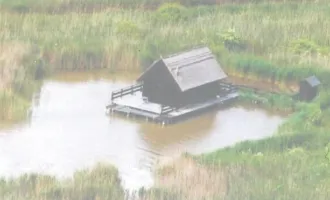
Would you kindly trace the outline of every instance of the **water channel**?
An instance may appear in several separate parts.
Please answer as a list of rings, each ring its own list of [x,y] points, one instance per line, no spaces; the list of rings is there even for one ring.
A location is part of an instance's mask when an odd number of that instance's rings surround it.
[[[158,125],[116,117],[110,117],[106,115],[105,108],[109,101],[111,91],[130,84],[134,80],[130,78],[123,79],[117,76],[103,77],[98,74],[88,73],[61,74],[61,75],[45,81],[38,97],[34,102],[31,116],[28,122],[0,131],[0,176],[17,176],[23,173],[32,172],[46,173],[60,177],[66,177],[72,175],[77,170],[92,167],[99,162],[106,162],[115,165],[119,170],[124,186],[129,189],[133,189],[143,186],[147,187],[152,185],[153,181],[152,171],[157,162],[177,156],[185,152],[196,154],[208,152],[237,143],[244,140],[254,140],[271,136],[284,119],[283,117],[269,113],[263,110],[243,107],[238,105],[211,113],[202,116],[179,124],[163,128]]]

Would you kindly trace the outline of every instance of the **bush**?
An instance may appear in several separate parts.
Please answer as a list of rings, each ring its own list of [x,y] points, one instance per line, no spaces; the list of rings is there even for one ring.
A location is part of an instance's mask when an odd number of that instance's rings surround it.
[[[326,54],[328,53],[328,49],[317,44],[313,41],[306,39],[301,39],[294,41],[290,44],[290,48],[293,53],[298,54]]]
[[[182,5],[178,3],[165,3],[157,9],[156,14],[156,16],[155,16],[158,22],[175,22],[187,19],[187,9]]]
[[[219,36],[225,47],[230,51],[242,51],[246,49],[247,47],[246,41],[243,40],[239,37],[237,35],[234,29],[230,29],[226,31],[219,34]]]
[[[116,31],[117,33],[118,34],[126,38],[126,39],[131,38],[138,38],[142,36],[142,31],[134,22],[127,20],[123,20],[119,22],[118,22]]]

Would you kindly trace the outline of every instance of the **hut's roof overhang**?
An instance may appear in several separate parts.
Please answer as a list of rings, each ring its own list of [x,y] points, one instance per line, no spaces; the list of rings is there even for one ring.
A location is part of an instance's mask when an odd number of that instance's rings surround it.
[[[227,76],[216,59],[208,47],[200,47],[188,51],[182,52],[156,61],[137,79],[141,82],[148,73],[157,63],[162,62],[166,67],[173,78],[182,91],[184,91],[204,85],[212,82],[221,80],[227,78]]]
[[[304,82],[308,83],[311,87],[315,87],[320,85],[321,83],[317,77],[315,76],[311,76],[307,78],[302,81],[303,82]]]

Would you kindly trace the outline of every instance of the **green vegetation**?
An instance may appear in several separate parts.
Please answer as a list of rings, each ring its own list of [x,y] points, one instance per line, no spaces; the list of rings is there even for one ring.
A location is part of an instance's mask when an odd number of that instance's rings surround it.
[[[173,179],[178,182],[185,180],[183,185],[170,185],[165,181],[159,183],[154,189],[146,191],[142,190],[138,194],[146,199],[187,199],[188,195],[198,193],[200,199],[287,199],[327,199],[330,194],[330,162],[326,157],[325,147],[330,141],[329,129],[330,111],[330,31],[330,5],[325,1],[307,2],[240,4],[229,4],[218,6],[202,6],[189,8],[176,3],[165,4],[155,10],[121,9],[113,7],[120,2],[116,0],[43,1],[44,7],[39,0],[2,0],[0,16],[0,41],[1,46],[0,59],[0,103],[0,120],[11,120],[23,118],[33,91],[38,87],[38,77],[59,70],[106,68],[112,71],[139,71],[159,57],[201,44],[208,45],[216,55],[224,68],[232,75],[267,80],[272,83],[279,82],[295,82],[312,74],[316,75],[324,85],[319,96],[313,103],[296,102],[286,95],[268,94],[257,94],[249,90],[242,91],[242,100],[246,102],[258,102],[261,106],[287,111],[295,111],[279,129],[276,136],[256,142],[243,142],[233,147],[193,158],[199,164],[193,176],[205,184],[179,176],[175,168],[168,170],[176,173]],[[1,182],[0,192],[4,199],[124,199],[117,177],[117,173],[111,168],[102,168],[89,173],[85,172],[77,173],[73,180],[61,183],[50,177],[29,175],[19,179]],[[153,7],[163,0],[134,1],[134,7]],[[75,9],[79,11],[58,15],[52,15],[41,12],[33,12],[22,15],[11,11],[36,11],[57,12]],[[96,10],[101,5],[106,5],[112,9],[89,13],[84,11]],[[221,181],[207,188],[208,182],[217,181],[211,177],[216,177]],[[120,7],[130,5],[132,0],[121,1]],[[188,0],[181,3],[199,3],[195,0]]]
[[[330,25],[328,20],[330,8],[328,4],[318,3],[265,3],[253,5],[228,5],[207,7],[207,6],[188,8],[175,4],[164,5],[155,11],[123,10],[111,10],[91,13],[72,13],[60,15],[52,15],[37,13],[23,15],[3,11],[0,15],[0,24],[3,28],[0,34],[1,42],[6,43],[14,40],[32,43],[40,47],[43,59],[47,65],[53,69],[67,69],[110,68],[114,70],[140,70],[140,66],[145,67],[161,55],[165,55],[201,44],[205,44],[211,47],[227,71],[238,71],[271,77],[275,75],[277,79],[288,78],[299,78],[311,72],[325,77],[329,63],[329,40],[330,36],[328,32]]]
[[[260,93],[254,91],[250,89],[241,89],[240,92],[240,103],[250,104],[256,104],[266,109],[267,110],[279,111],[289,113],[295,112],[295,110],[299,104],[291,95],[279,94],[273,94],[268,92]]]
[[[244,142],[232,148],[228,148],[208,155],[201,156],[198,160],[202,163],[208,166],[212,166],[219,169],[225,169],[228,174],[229,184],[227,199],[271,199],[275,197],[278,199],[310,199],[314,198],[319,199],[327,199],[330,193],[329,187],[330,185],[330,175],[329,173],[330,161],[324,157],[326,154],[325,147],[330,139],[329,134],[317,132],[303,133],[286,136],[275,136],[271,138],[256,142]]]
[[[165,3],[179,3],[187,6],[210,5],[214,5],[226,3],[260,3],[272,1],[275,2],[284,2],[284,0],[0,0],[0,8],[12,11],[21,12],[36,12],[59,13],[76,11],[79,12],[92,12],[111,8],[116,9],[124,8],[145,9],[155,9],[159,6]],[[315,0],[286,0],[286,2],[303,2],[301,1],[310,2],[315,2]],[[327,2],[327,0],[319,0],[316,2]]]
[[[12,121],[12,122],[25,119],[26,115],[25,114],[29,107],[29,105],[28,100],[20,98],[18,95],[4,91],[1,93],[0,100],[1,105],[0,110],[0,120],[3,121]]]
[[[160,5],[164,3],[171,2],[179,2],[185,5],[197,5],[212,4],[221,3],[216,0],[208,0],[204,1],[198,0],[182,0],[178,1],[174,0],[121,0],[43,0],[1,0],[0,4],[3,8],[11,11],[26,12],[32,11],[37,12],[60,12],[71,11],[90,12],[96,10],[104,9],[109,8],[139,8],[155,8]]]
[[[322,199],[327,199],[330,193],[330,176],[329,172],[330,160],[328,156],[329,152],[329,148],[325,148],[330,145],[329,125],[330,109],[329,104],[330,96],[328,91],[322,91],[321,95],[311,104],[301,103],[297,107],[298,111],[293,114],[289,119],[278,131],[279,135],[274,135],[273,137],[259,141],[248,141],[240,143],[233,147],[228,148],[194,158],[199,162],[207,166],[211,166],[220,169],[226,169],[229,180],[236,180],[233,182],[229,182],[229,188],[228,199],[269,199],[273,197],[280,199],[309,199],[313,198]]]
[[[77,200],[86,199],[92,200],[103,199],[114,199],[119,200],[124,199],[124,193],[119,179],[117,170],[111,166],[104,165],[100,165],[89,171],[85,170],[76,172],[72,179],[60,181],[53,177],[35,174],[24,175],[18,178],[0,181],[0,193],[1,199],[8,200],[6,199],[29,200],[38,200],[42,199],[47,200],[63,200],[68,199],[72,200],[77,199]]]
[[[2,122],[14,122],[25,119],[29,107],[33,92],[35,92],[40,86],[41,78],[45,75],[46,70],[41,62],[38,50],[37,48],[27,44],[23,44],[15,42],[8,42],[10,43],[0,45],[0,109],[0,126]]]

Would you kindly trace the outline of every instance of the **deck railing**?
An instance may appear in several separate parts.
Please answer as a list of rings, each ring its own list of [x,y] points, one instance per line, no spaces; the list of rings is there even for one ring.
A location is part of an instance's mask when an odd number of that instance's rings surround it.
[[[230,83],[221,83],[219,84],[222,92],[224,90],[228,92],[233,92],[237,91],[238,87],[237,89],[237,86]]]
[[[143,84],[134,84],[136,85],[132,85],[128,87],[120,89],[121,90],[114,91],[112,92],[111,97],[111,101],[113,101],[115,99],[120,98],[126,95],[130,94],[134,94],[134,93],[142,90],[143,88]]]
[[[176,108],[170,106],[162,105],[161,108],[161,114],[167,114],[175,110]]]

